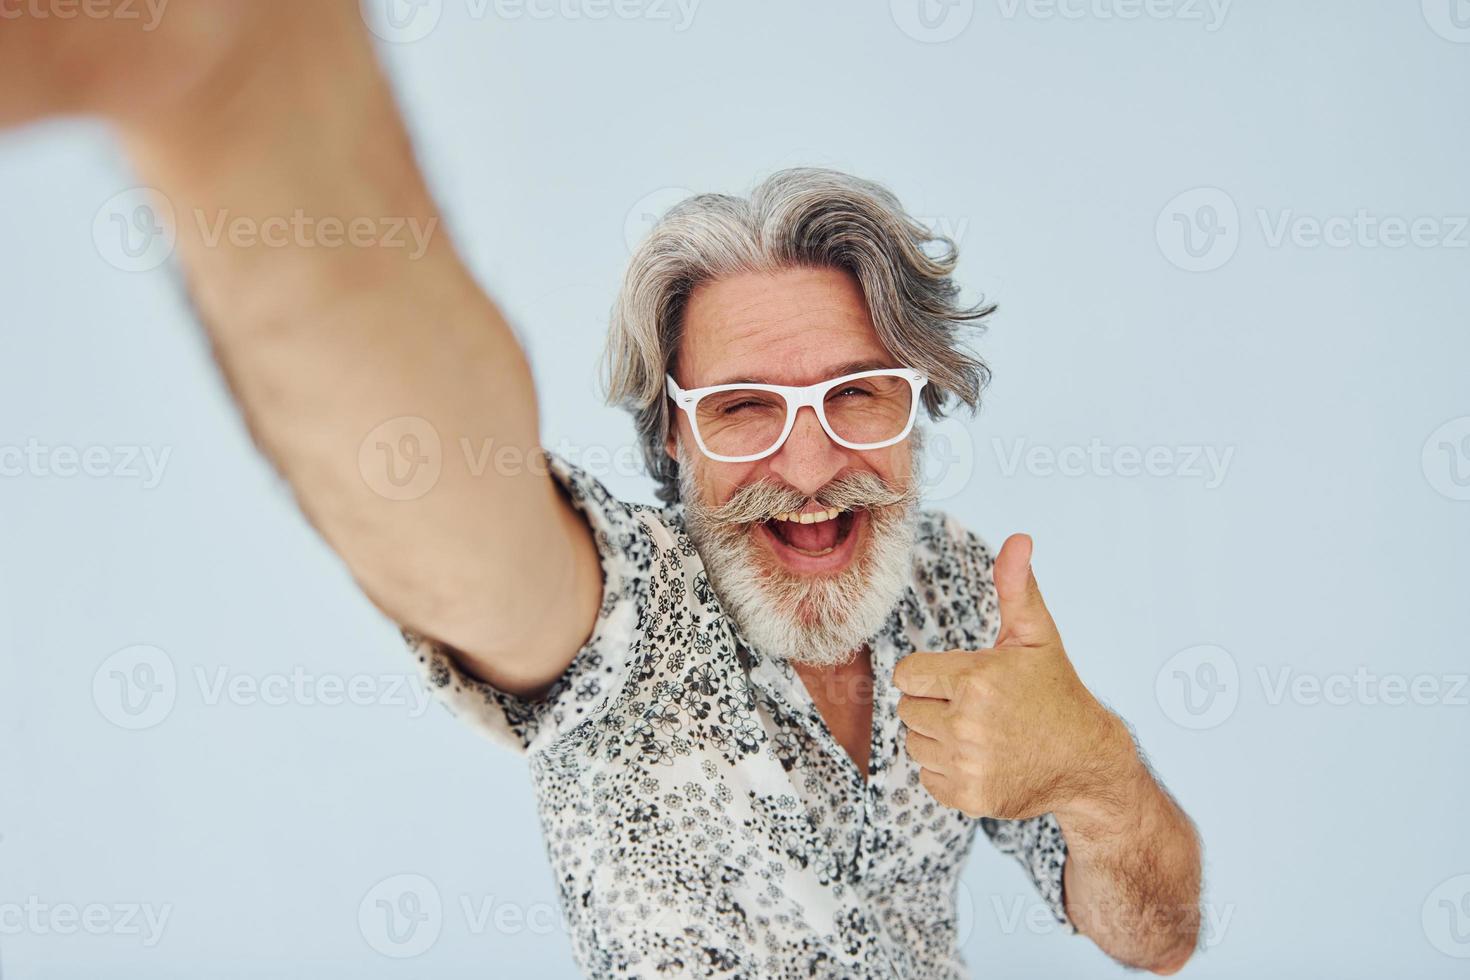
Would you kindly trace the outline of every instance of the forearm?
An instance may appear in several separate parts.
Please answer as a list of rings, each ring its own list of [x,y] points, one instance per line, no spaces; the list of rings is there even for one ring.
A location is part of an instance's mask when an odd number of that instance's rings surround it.
[[[342,29],[290,33],[259,61],[221,73],[222,91],[207,91],[168,120],[135,122],[125,129],[127,146],[144,179],[167,194],[176,216],[179,255],[223,368],[258,441],[289,481],[306,513],[372,596],[391,616],[477,656],[522,648],[549,596],[595,598],[595,560],[578,551],[573,527],[540,460],[534,390],[525,357],[497,309],[478,289],[452,249],[419,173],[390,92],[361,30]],[[416,465],[396,454],[403,447],[425,458],[419,465],[441,469],[428,488],[400,493],[383,482],[386,467]],[[520,687],[516,664],[507,662],[493,680]],[[368,439],[385,421],[402,418],[418,422]]]
[[[1159,973],[1172,973],[1182,967],[1196,947],[1200,922],[1201,863],[1199,841],[1190,820],[1148,771],[1120,720],[1121,740],[1098,791],[1056,814],[1069,848],[1063,881],[1067,911],[1075,926],[1108,954],[1125,964]]]

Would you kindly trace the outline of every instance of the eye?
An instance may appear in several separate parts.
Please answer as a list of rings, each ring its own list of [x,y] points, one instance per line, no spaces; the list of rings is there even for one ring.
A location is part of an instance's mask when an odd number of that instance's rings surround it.
[[[839,397],[844,396],[853,395],[861,397],[867,397],[871,395],[871,392],[857,385],[847,385],[838,390],[836,393]]]

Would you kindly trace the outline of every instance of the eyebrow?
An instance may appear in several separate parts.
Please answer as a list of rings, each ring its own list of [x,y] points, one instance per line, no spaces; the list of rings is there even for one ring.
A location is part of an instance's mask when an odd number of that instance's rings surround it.
[[[897,365],[882,359],[865,359],[838,365],[823,373],[822,381],[871,370],[898,369]],[[753,377],[736,377],[713,382],[706,385],[698,385],[695,387],[712,387],[729,384],[783,384],[783,382]]]

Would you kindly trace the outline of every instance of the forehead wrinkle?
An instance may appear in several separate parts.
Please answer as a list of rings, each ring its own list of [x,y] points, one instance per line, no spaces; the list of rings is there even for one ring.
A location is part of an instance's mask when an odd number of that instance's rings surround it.
[[[824,367],[866,361],[892,363],[891,355],[878,339],[869,320],[866,304],[839,282],[812,283],[809,279],[796,296],[776,285],[774,289],[741,289],[732,295],[724,291],[711,302],[708,293],[698,305],[700,329],[685,332],[685,343],[695,343],[698,365],[685,362],[683,384],[692,387],[720,383],[726,379],[765,379],[778,383],[803,383],[800,378],[812,373],[814,382],[834,375]]]

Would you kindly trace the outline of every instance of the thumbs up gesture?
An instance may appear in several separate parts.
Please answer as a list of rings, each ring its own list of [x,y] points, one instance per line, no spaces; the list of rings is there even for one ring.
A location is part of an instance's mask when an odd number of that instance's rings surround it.
[[[897,712],[907,728],[906,750],[921,768],[921,782],[937,801],[972,816],[1019,819],[1084,807],[1106,789],[1112,773],[1125,772],[1135,751],[1125,725],[1090,694],[1076,675],[1031,569],[1032,541],[1027,535],[1013,535],[1005,542],[993,565],[1001,622],[995,647],[983,651],[916,652],[898,663],[893,682],[903,693]]]

